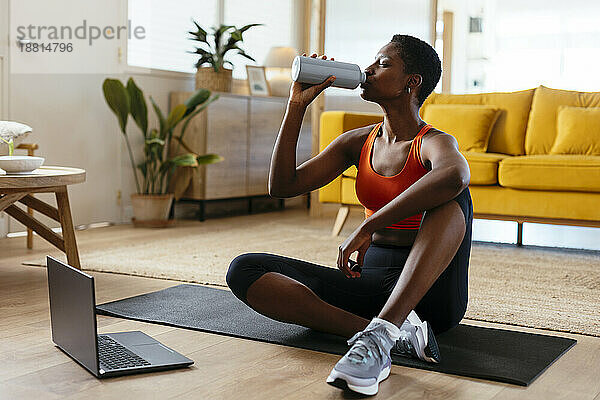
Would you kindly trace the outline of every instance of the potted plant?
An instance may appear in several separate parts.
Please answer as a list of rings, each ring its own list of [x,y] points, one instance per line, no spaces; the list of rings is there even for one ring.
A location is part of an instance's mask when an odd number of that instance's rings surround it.
[[[135,226],[165,227],[174,221],[167,219],[173,199],[178,200],[182,193],[168,193],[173,174],[177,168],[196,168],[201,164],[208,164],[222,161],[222,157],[215,154],[198,155],[184,142],[183,137],[190,120],[218,98],[218,94],[211,97],[211,91],[204,89],[199,89],[182,104],[176,105],[166,117],[150,95],[150,99],[159,123],[158,128],[149,128],[147,106],[143,92],[130,77],[126,87],[117,79],[106,79],[103,84],[103,91],[106,102],[117,117],[121,131],[126,142],[137,188],[137,193],[131,195],[134,216],[132,220]],[[144,145],[144,160],[136,166],[126,130],[129,114],[143,135]],[[173,139],[177,142],[177,147],[182,146],[188,152],[168,158],[168,153]],[[179,136],[174,135],[174,129],[181,122],[183,122]],[[138,168],[143,178],[143,183],[140,187],[137,174]]]
[[[195,21],[193,21],[197,29],[195,32],[188,32],[193,36],[188,39],[195,41],[200,42],[201,47],[197,47],[195,51],[190,53],[200,54],[200,58],[195,65],[197,69],[196,78],[196,89],[201,88],[206,88],[214,91],[231,92],[232,70],[224,68],[224,64],[229,64],[233,69],[233,63],[224,59],[226,53],[232,50],[237,50],[237,53],[253,61],[256,61],[238,46],[238,42],[243,42],[243,33],[253,26],[258,26],[263,24],[250,24],[238,29],[234,26],[230,25],[220,25],[218,28],[212,27],[213,45],[210,44],[207,37],[207,32]],[[228,38],[224,37],[228,34]]]

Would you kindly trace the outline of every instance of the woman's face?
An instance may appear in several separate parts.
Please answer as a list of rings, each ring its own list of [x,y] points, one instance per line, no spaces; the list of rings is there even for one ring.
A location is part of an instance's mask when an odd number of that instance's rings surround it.
[[[392,99],[403,95],[407,95],[406,89],[409,76],[404,73],[404,63],[394,48],[394,44],[390,43],[380,49],[375,57],[375,61],[364,70],[367,76],[366,83],[361,85],[362,90],[360,94],[361,98],[368,101],[378,102],[378,100]]]

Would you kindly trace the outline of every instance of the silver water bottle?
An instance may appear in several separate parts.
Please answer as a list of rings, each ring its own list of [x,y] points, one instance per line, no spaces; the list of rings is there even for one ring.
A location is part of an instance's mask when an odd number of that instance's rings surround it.
[[[297,82],[311,84],[319,84],[326,80],[329,76],[335,76],[336,78],[332,86],[341,88],[354,89],[360,84],[366,82],[366,75],[357,64],[341,62],[303,56],[296,56],[292,65],[292,79]]]

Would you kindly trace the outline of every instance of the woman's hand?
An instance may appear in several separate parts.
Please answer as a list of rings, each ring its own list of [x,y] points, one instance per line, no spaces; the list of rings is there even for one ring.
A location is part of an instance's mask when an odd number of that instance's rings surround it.
[[[371,243],[372,237],[372,233],[367,230],[364,225],[361,225],[340,245],[338,251],[337,266],[348,278],[360,277],[360,272],[351,270],[349,266],[349,256],[355,252],[358,252],[357,261],[359,268],[362,268],[365,254]]]
[[[305,108],[324,90],[332,84],[335,80],[335,76],[331,76],[323,82],[316,85],[301,83],[293,81],[290,90],[290,94],[288,103],[298,105]],[[318,54],[314,53],[309,57],[316,58]],[[320,57],[325,60],[328,58],[324,55]],[[306,52],[301,55],[306,56]],[[333,57],[330,61],[334,61]]]

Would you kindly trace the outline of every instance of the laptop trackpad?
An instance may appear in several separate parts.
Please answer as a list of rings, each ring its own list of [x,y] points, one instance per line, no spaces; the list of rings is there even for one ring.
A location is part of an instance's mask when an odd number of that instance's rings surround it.
[[[111,337],[121,344],[127,347],[139,345],[155,344],[158,343],[156,340],[151,337],[140,331],[130,331],[126,332],[110,333],[106,334],[106,335]]]
[[[152,364],[159,364],[189,361],[185,357],[163,345],[156,340],[140,331],[131,331],[129,332],[123,332],[106,334],[108,335],[132,351]]]

